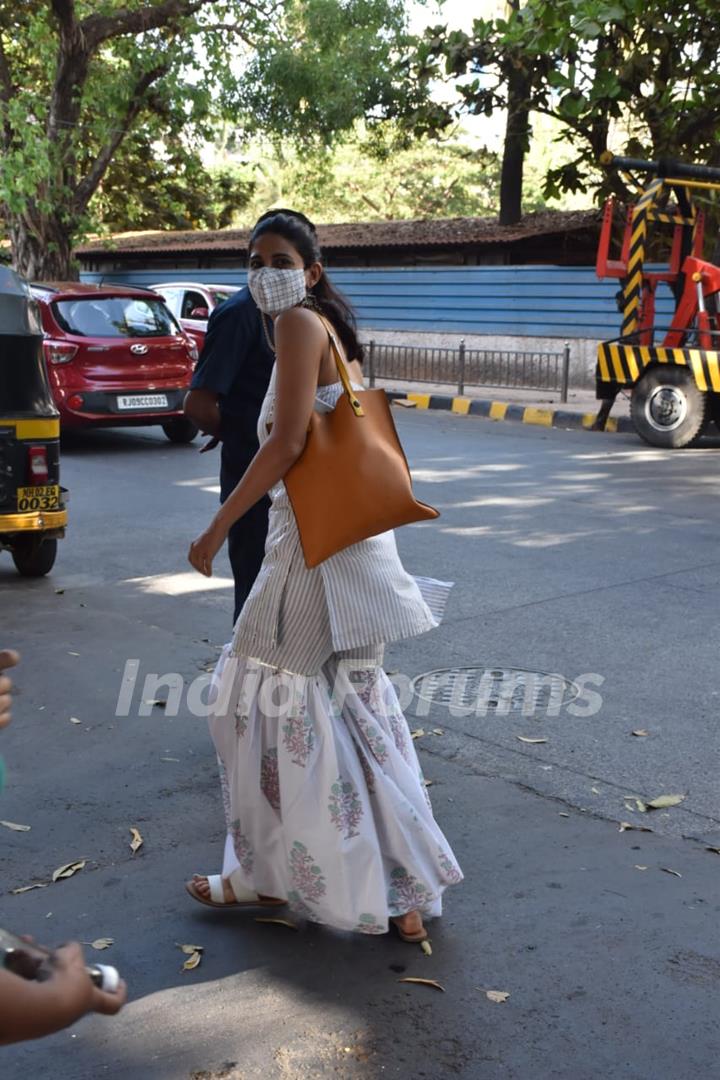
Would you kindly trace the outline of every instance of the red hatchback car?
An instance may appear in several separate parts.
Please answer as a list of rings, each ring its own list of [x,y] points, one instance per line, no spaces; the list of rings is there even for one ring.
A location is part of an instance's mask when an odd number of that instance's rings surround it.
[[[94,426],[130,426],[160,424],[171,442],[186,443],[194,438],[198,430],[183,416],[182,405],[198,355],[196,343],[183,331],[161,297],[148,290],[133,287],[92,285],[77,283],[41,283],[30,286],[41,310],[44,333],[44,351],[50,384],[64,429]]]

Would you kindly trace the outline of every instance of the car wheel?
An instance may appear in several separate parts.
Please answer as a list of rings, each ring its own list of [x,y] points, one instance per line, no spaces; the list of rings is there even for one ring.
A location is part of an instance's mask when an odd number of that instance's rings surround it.
[[[40,577],[49,573],[55,563],[57,551],[57,539],[43,539],[33,536],[23,536],[12,542],[11,554],[16,568],[23,577]]]
[[[198,427],[185,417],[177,417],[163,424],[163,430],[168,439],[172,442],[178,444],[186,444],[191,442],[198,433]]]
[[[631,401],[631,415],[636,431],[643,440],[651,445],[666,448],[682,448],[691,446],[698,442],[705,430],[708,420],[708,395],[699,390],[690,371],[680,366],[653,367],[645,373],[633,389]]]

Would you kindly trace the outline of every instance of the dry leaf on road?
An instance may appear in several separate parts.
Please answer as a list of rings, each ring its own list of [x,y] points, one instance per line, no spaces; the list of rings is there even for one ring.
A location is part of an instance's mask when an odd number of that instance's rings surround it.
[[[35,883],[27,886],[21,887],[11,890],[12,894],[15,895],[21,894],[34,889],[47,887],[50,883],[48,881],[43,883]]]
[[[444,731],[443,729],[435,728],[432,733],[437,736],[442,736],[444,735]]]
[[[424,954],[428,956],[432,956],[432,948],[430,942],[427,940],[423,940],[421,943],[421,947]]]
[[[56,882],[70,877],[84,868],[86,864],[86,860],[81,860],[65,864],[55,870],[52,876],[52,881]]]
[[[539,738],[527,737],[519,735],[514,736],[520,741],[531,744],[535,744],[546,743],[548,740],[545,738]]]
[[[130,831],[132,838],[130,844],[130,848],[133,855],[140,849],[144,842],[143,838],[137,828],[131,826]]]
[[[653,831],[650,827],[637,825],[633,824],[633,823],[621,821],[619,828],[619,832],[623,832],[629,830],[651,832]]]
[[[75,717],[70,717],[70,722],[75,725],[79,725],[83,722],[81,720]]]
[[[189,958],[183,964],[181,971],[189,971],[198,967],[202,959],[202,955],[204,951],[204,947],[200,945],[176,943],[177,947]]]
[[[419,738],[425,735],[425,732],[423,728],[419,728],[411,732],[411,737],[414,739]]]
[[[632,735],[638,737],[645,737],[649,735],[648,731],[644,729],[636,729],[631,732]]]
[[[706,846],[706,850],[713,853],[720,854],[720,847]]]
[[[103,950],[108,948],[114,944],[114,939],[110,937],[100,938],[90,942],[83,942],[83,944],[88,945],[97,950]]]
[[[403,977],[403,978],[396,980],[401,983],[408,983],[426,985],[440,991],[445,992],[445,988],[437,980],[415,977]]]
[[[24,832],[31,831],[31,826],[0,820],[0,825],[1,825],[13,831]]]
[[[662,795],[648,802],[646,807],[653,809],[657,809],[671,807],[679,804],[684,800],[686,796],[682,794],[670,794],[668,795]]]
[[[255,917],[255,922],[264,923],[275,924],[284,926],[293,930],[298,930],[298,926],[294,923],[292,921],[281,918],[269,917],[264,917]]]
[[[672,869],[665,867],[661,867],[660,869],[665,872],[674,876],[681,878],[682,874]]]
[[[510,996],[509,992],[504,992],[492,990],[485,991],[487,999],[497,1003],[504,1003]]]
[[[634,864],[634,868],[640,870],[640,871],[644,871],[648,869],[648,866],[644,865]]]

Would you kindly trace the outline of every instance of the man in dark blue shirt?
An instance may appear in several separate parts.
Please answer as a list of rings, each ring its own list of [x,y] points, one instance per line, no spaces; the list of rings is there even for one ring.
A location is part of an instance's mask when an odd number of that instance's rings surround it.
[[[201,429],[222,442],[220,481],[222,502],[228,497],[241,478],[258,449],[257,420],[269,381],[274,359],[263,330],[260,313],[246,287],[213,310],[209,320],[205,343],[185,401],[185,412]],[[257,576],[263,558],[267,531],[269,499],[265,496],[231,528],[228,539],[228,549],[235,585],[235,621]]]

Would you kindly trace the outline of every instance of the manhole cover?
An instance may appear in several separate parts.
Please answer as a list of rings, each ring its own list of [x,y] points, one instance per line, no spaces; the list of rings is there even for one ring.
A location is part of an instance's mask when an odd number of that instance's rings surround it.
[[[413,688],[420,701],[442,706],[459,715],[516,714],[531,716],[541,714],[557,715],[563,707],[576,699],[580,693],[580,687],[558,674],[511,668],[507,669],[475,667],[449,669],[439,669],[421,674],[413,680]]]

